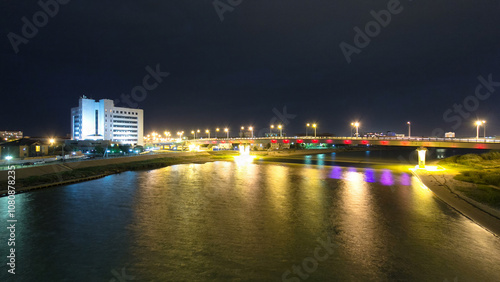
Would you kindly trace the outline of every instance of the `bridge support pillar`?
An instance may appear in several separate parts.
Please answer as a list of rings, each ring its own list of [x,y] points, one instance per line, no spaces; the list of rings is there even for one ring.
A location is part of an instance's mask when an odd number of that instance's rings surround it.
[[[426,153],[427,149],[425,147],[421,147],[417,149],[418,155],[418,168],[424,169],[425,167],[425,161]]]

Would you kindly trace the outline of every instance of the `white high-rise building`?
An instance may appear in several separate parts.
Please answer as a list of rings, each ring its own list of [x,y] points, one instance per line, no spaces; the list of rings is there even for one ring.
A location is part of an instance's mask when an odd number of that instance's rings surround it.
[[[79,101],[79,106],[71,109],[71,123],[72,133],[71,131],[72,140],[109,140],[123,144],[138,145],[143,145],[143,110],[130,108],[115,107],[113,101],[108,99],[103,99],[96,101],[83,96]]]

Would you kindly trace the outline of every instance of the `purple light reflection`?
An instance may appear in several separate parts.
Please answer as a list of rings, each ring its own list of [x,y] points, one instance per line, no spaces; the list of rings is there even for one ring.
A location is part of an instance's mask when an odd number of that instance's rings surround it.
[[[336,167],[333,167],[331,172],[330,174],[330,178],[337,179],[342,179],[342,168],[340,167],[334,166]]]
[[[406,173],[402,173],[400,177],[400,181],[401,185],[406,186],[411,186],[411,177]]]
[[[381,185],[390,186],[394,184],[394,181],[393,176],[390,170],[383,170],[380,180]]]
[[[365,182],[373,183],[376,182],[375,177],[375,171],[372,169],[367,169],[366,168],[364,177]]]

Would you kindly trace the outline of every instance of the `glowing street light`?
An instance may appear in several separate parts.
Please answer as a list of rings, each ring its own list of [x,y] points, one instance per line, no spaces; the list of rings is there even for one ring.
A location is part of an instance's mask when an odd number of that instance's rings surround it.
[[[314,137],[316,137],[316,131],[317,125],[315,122],[314,124],[312,124],[313,129],[314,127]]]
[[[195,140],[196,138],[196,131],[192,130],[191,133],[192,134],[193,134]]]
[[[253,127],[251,126],[250,125],[249,129],[251,132],[251,138],[255,137],[253,135]]]
[[[282,137],[282,130],[283,126],[281,124],[279,125],[278,126],[279,131],[280,129],[280,137]]]
[[[226,128],[225,127],[224,132],[226,132],[227,136],[227,139],[229,139],[229,130],[230,129]]]
[[[477,128],[476,141],[479,137],[479,126],[480,126],[484,123],[481,121],[477,120],[475,123],[475,124]]]
[[[218,133],[220,129],[218,128],[216,128],[216,134],[215,138],[217,138],[217,133]]]
[[[350,124],[356,128],[356,137],[359,137],[359,133],[358,131],[360,123],[359,122],[355,122]]]
[[[408,136],[410,139],[411,135],[411,122],[409,121],[407,122],[408,126]]]
[[[308,135],[308,128],[310,125],[308,122],[306,125],[306,138]]]
[[[270,133],[269,137],[273,136],[272,135],[272,130],[274,127],[274,125],[270,125]]]
[[[210,129],[209,131],[208,129],[204,132],[208,134],[208,139],[210,139]]]

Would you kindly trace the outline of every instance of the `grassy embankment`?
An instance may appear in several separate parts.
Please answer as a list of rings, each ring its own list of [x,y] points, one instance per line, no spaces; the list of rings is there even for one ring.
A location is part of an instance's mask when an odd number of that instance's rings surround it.
[[[469,154],[457,156],[453,156],[440,161],[439,164],[446,168],[452,169],[460,173],[453,177],[457,180],[468,182],[476,184],[476,187],[455,187],[467,196],[477,201],[496,208],[500,208],[500,152],[496,151],[492,151],[484,154]]]
[[[150,170],[177,164],[190,163],[202,163],[211,161],[227,159],[231,158],[232,154],[212,154],[209,156],[188,156],[178,157],[170,156],[165,158],[161,158],[142,161],[137,161],[133,162],[82,168],[74,169],[74,170],[29,177],[16,180],[16,188],[22,188],[55,183],[71,180],[103,175],[108,175],[127,171]]]

